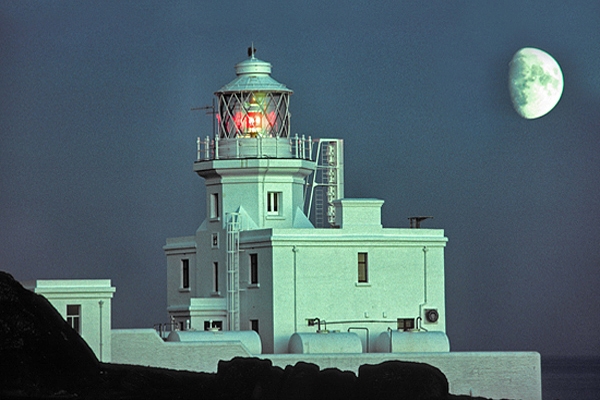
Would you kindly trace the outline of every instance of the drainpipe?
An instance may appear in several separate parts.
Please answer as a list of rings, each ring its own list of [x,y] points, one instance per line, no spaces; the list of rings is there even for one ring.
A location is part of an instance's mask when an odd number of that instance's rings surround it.
[[[104,304],[103,300],[98,301],[99,307],[99,323],[100,321],[99,330],[99,361],[103,362],[103,304]]]
[[[419,318],[417,319],[418,323],[418,329],[421,330],[422,318],[422,311],[423,307],[427,304],[427,256],[428,249],[426,245],[422,250],[423,252],[423,302],[419,306]]]
[[[297,255],[298,249],[295,245],[292,247],[293,257],[293,281],[294,289],[293,287],[294,315],[294,331],[296,334],[297,330],[297,269],[296,271],[297,265]]]

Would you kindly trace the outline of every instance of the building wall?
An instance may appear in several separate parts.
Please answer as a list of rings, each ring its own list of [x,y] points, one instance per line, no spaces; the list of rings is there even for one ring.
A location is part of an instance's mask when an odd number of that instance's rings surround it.
[[[341,229],[279,229],[247,231],[241,237],[245,252],[259,251],[260,269],[260,287],[246,290],[242,298],[248,308],[269,319],[260,326],[269,325],[269,330],[260,330],[265,353],[286,353],[289,339],[294,332],[312,332],[317,328],[307,326],[307,318],[319,318],[326,321],[352,321],[341,324],[328,324],[327,329],[345,331],[349,328],[368,328],[371,341],[388,328],[396,329],[396,318],[423,318],[423,327],[428,330],[445,332],[444,271],[444,248],[446,241],[442,230],[390,229],[377,228],[370,231],[357,231]],[[358,252],[368,253],[368,283],[358,283]],[[441,318],[435,323],[425,322],[424,311],[429,308],[436,308]],[[356,331],[362,338],[367,351],[367,333],[361,329]]]
[[[235,357],[248,357],[252,354],[238,341],[208,342],[166,342],[162,340],[154,329],[119,329],[112,331],[112,363],[119,364],[127,364],[203,372],[216,372],[219,360],[228,360]]]
[[[274,354],[250,355],[240,342],[213,342],[201,343],[163,342],[153,329],[112,330],[112,362],[119,364],[147,365],[155,367],[202,372],[216,372],[219,360],[227,360],[237,357],[257,357],[271,360],[274,366],[284,367],[302,361],[318,365],[321,369],[336,368],[358,373],[359,367],[365,364],[378,364],[386,361],[395,360],[427,363],[440,369],[448,378],[450,393],[457,395],[468,395],[499,399],[504,398],[531,400],[541,400],[541,370],[539,353],[529,352],[472,352],[458,353],[346,354]]]
[[[111,286],[111,280],[37,280],[24,283],[24,287],[47,298],[63,318],[67,319],[67,305],[80,305],[80,333],[82,337],[94,352],[99,361],[111,362],[111,301],[115,288]]]
[[[191,298],[197,296],[197,292],[198,278],[196,274],[197,269],[196,265],[198,257],[197,256],[196,242],[194,236],[188,236],[177,238],[168,238],[166,244],[163,248],[167,257],[167,309],[172,317],[174,317],[176,323],[183,323],[184,325],[189,318],[189,312],[188,310]],[[189,259],[189,288],[183,288],[182,267],[182,260]],[[172,321],[157,321],[157,323],[169,323]]]
[[[294,213],[298,207],[303,208],[304,202],[304,177],[314,169],[314,163],[306,160],[297,159],[254,158],[253,159],[236,159],[205,161],[195,163],[194,170],[205,179],[207,191],[207,215],[211,216],[211,194],[216,192],[219,196],[220,206],[219,212],[223,216],[230,212],[237,212],[240,206],[244,207],[250,219],[260,228],[276,227],[281,228],[292,228]],[[267,215],[267,193],[272,191],[282,193],[279,215]],[[225,228],[226,222],[225,218],[221,218],[222,227]]]

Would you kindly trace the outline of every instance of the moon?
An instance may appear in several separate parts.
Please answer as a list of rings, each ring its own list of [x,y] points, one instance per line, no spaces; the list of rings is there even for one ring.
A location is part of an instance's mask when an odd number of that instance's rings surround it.
[[[524,118],[531,119],[542,117],[551,111],[560,100],[564,85],[563,75],[560,66],[552,56],[540,49],[527,47],[517,51],[509,64],[509,89],[514,109]]]

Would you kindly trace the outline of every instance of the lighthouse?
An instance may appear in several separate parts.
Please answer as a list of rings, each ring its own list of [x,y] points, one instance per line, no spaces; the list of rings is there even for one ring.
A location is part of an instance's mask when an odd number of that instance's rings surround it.
[[[206,188],[206,217],[194,235],[168,239],[164,248],[167,258],[168,311],[176,330],[198,332],[222,332],[222,337],[257,335],[263,353],[414,351],[449,351],[449,343],[445,330],[444,275],[444,249],[447,240],[442,229],[383,228],[381,221],[382,200],[374,198],[351,199],[344,196],[342,139],[316,139],[312,135],[292,133],[290,122],[290,98],[293,91],[271,77],[272,65],[255,57],[255,50],[251,48],[247,59],[235,65],[236,78],[216,91],[216,131],[199,137],[193,169],[204,181]]]

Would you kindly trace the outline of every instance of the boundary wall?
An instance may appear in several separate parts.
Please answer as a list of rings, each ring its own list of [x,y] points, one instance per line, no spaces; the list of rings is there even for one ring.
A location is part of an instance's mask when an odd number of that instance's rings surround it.
[[[254,357],[271,360],[274,366],[284,368],[288,365],[294,365],[300,361],[316,364],[322,369],[329,368],[336,368],[357,373],[362,364],[377,364],[391,360],[427,363],[440,369],[448,378],[450,394],[478,396],[496,399],[510,398],[528,400],[542,400],[541,357],[538,352],[454,352],[432,353],[372,353],[350,354],[266,354],[252,355],[240,341],[206,342],[166,342],[161,339],[154,329],[120,329],[112,331],[112,363],[121,364],[129,364],[190,371],[216,373],[219,360],[229,360],[235,357]]]

